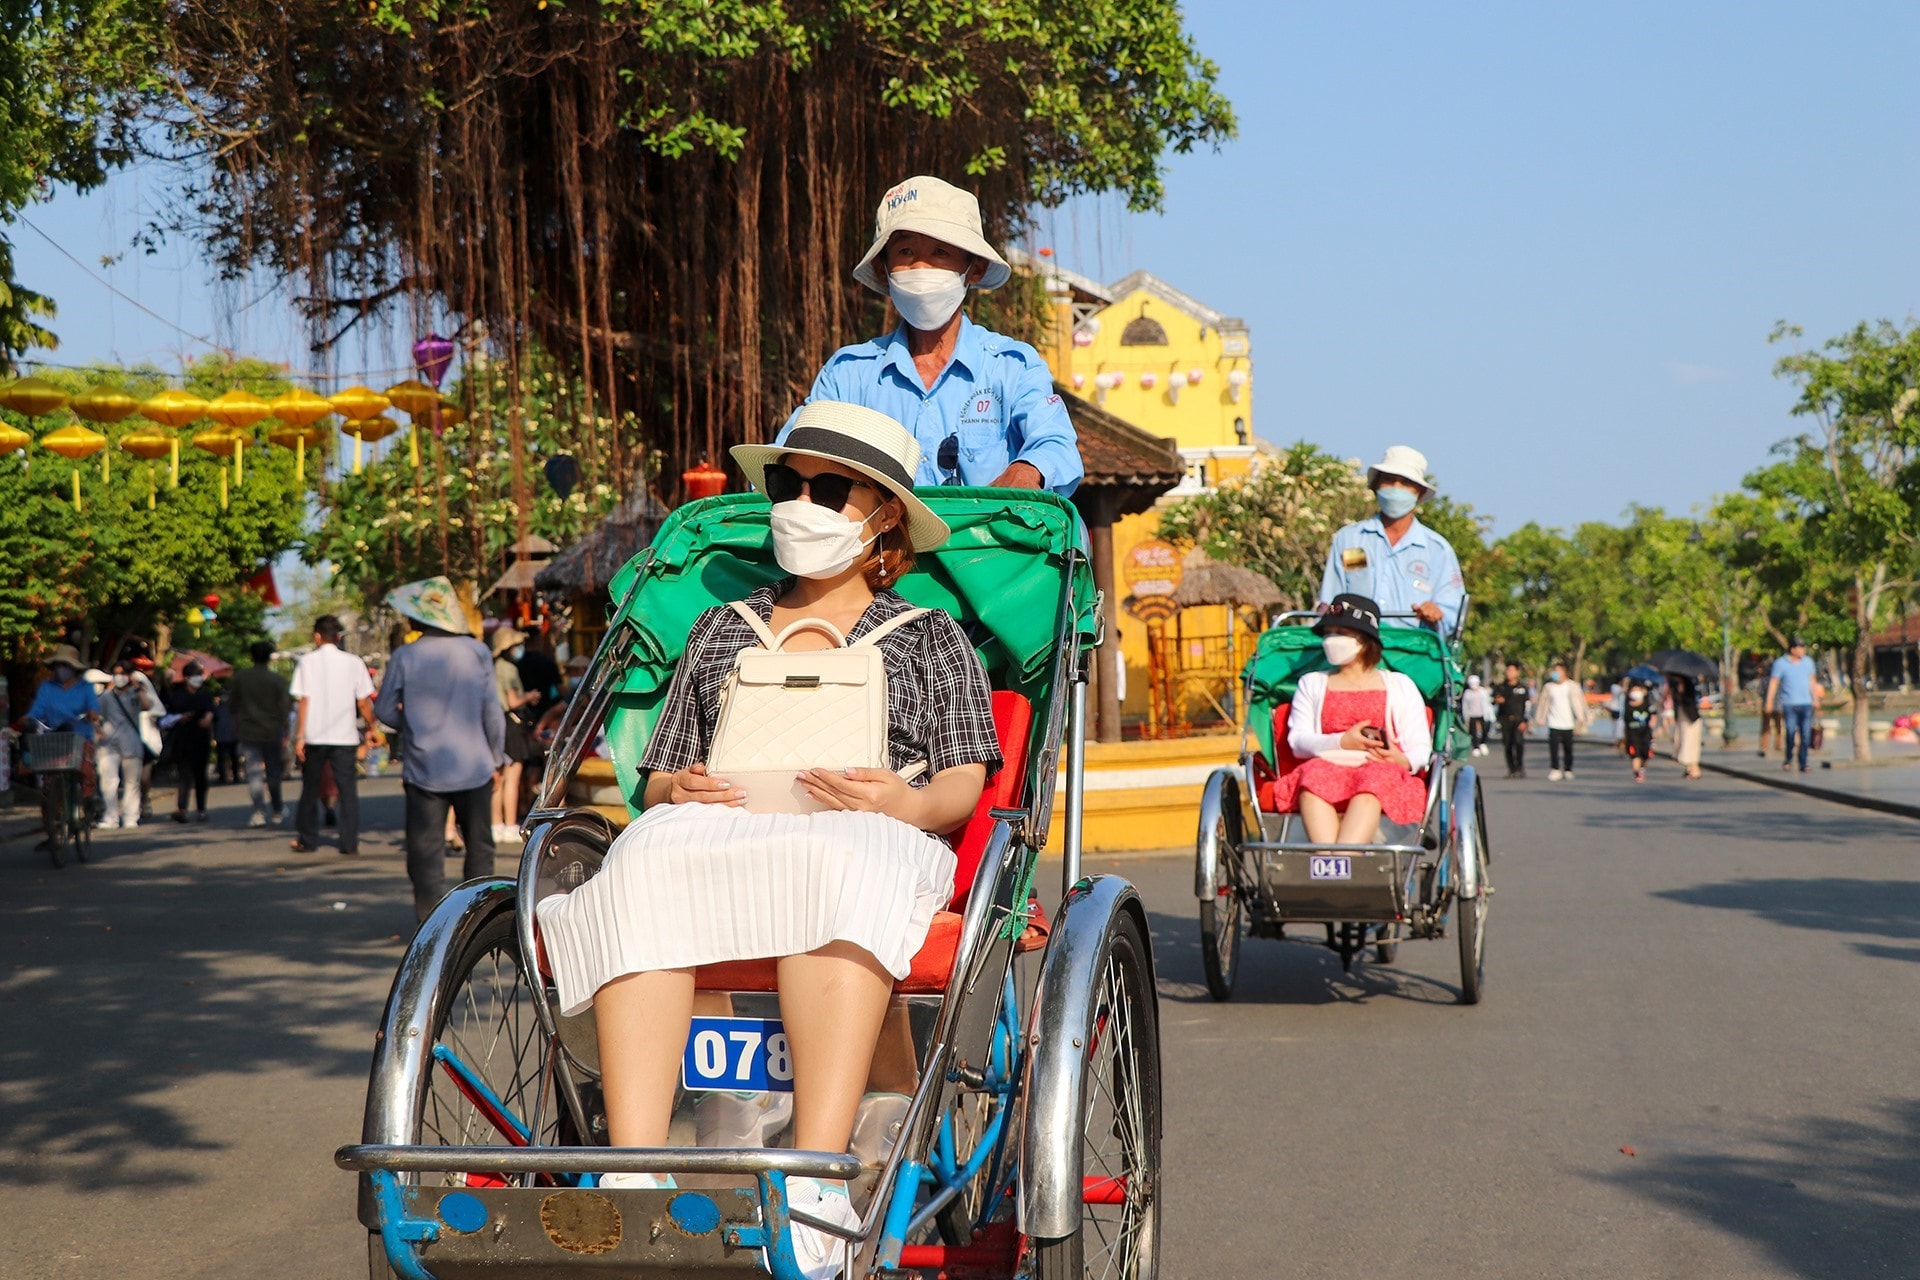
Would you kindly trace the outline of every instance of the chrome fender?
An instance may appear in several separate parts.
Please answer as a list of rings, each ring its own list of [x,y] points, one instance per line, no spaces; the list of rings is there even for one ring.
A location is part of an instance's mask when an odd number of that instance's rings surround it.
[[[1196,899],[1204,903],[1215,900],[1222,883],[1219,877],[1222,855],[1237,856],[1238,844],[1249,830],[1259,830],[1256,818],[1250,826],[1247,803],[1242,794],[1242,778],[1238,767],[1221,767],[1211,772],[1204,786],[1199,808],[1194,887]],[[1222,851],[1219,836],[1223,816],[1234,850]]]
[[[1045,952],[1027,1032],[1023,1090],[1026,1100],[1025,1126],[1021,1138],[1020,1219],[1026,1234],[1043,1238],[1065,1238],[1080,1229],[1083,1212],[1083,1160],[1081,1133],[1084,1049],[1094,1034],[1089,1021],[1110,925],[1122,912],[1133,912],[1148,939],[1146,911],[1135,887],[1119,876],[1097,875],[1076,883],[1063,904]],[[1157,1008],[1144,1011],[1157,1019]]]
[[[1484,833],[1481,829],[1477,791],[1477,771],[1471,766],[1463,766],[1457,771],[1451,796],[1452,836],[1448,843],[1448,855],[1452,862],[1451,872],[1458,896],[1467,899],[1478,898],[1483,888],[1480,873],[1484,858]]]
[[[417,931],[399,965],[375,1040],[362,1133],[363,1144],[406,1144],[414,1141],[413,1129],[429,1074],[425,1059],[431,1050],[432,1032],[449,971],[458,964],[478,930],[502,911],[513,910],[516,886],[510,879],[469,880],[449,892]],[[371,1181],[364,1173],[359,1178],[359,1218],[370,1230],[379,1224]]]

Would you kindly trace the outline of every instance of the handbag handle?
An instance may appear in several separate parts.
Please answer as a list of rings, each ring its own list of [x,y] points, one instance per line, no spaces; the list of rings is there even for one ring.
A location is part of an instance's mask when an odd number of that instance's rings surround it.
[[[803,617],[788,625],[776,636],[754,611],[742,601],[729,602],[730,608],[749,625],[766,650],[780,653],[787,638],[799,631],[818,630],[830,635],[836,648],[847,648],[846,636],[833,624],[825,619],[814,617]]]

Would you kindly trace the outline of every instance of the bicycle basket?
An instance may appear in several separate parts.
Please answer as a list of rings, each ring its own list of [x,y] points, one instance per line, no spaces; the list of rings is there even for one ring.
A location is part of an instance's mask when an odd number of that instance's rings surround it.
[[[22,742],[26,758],[26,768],[37,773],[60,771],[79,771],[82,765],[84,739],[74,731],[23,735]]]

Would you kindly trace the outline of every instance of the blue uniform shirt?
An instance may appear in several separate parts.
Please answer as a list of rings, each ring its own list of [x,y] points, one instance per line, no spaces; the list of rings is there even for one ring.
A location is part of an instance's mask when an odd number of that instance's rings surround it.
[[[923,452],[915,484],[936,485],[950,482],[981,486],[992,484],[1014,460],[1034,465],[1048,487],[1065,498],[1075,490],[1083,474],[1076,433],[1043,359],[1033,347],[977,326],[963,315],[954,354],[929,390],[914,367],[904,324],[886,336],[841,348],[829,358],[813,384],[807,400],[851,402],[890,415],[913,432]],[[956,437],[957,466],[950,470],[938,466],[943,441]],[[792,426],[791,418],[775,439],[782,443]]]
[[[1320,601],[1329,602],[1340,593],[1354,593],[1372,598],[1384,613],[1411,613],[1415,606],[1430,601],[1438,605],[1443,612],[1442,631],[1450,634],[1457,623],[1464,596],[1464,585],[1456,554],[1445,539],[1415,518],[1397,545],[1390,545],[1378,515],[1340,529],[1333,538],[1320,592]],[[1383,625],[1418,625],[1410,620],[1383,620]]]
[[[1809,654],[1796,661],[1784,655],[1775,660],[1770,671],[1770,678],[1780,681],[1776,701],[1778,706],[1811,706],[1814,702],[1812,687],[1816,673],[1816,665]]]
[[[56,680],[48,679],[39,684],[27,715],[47,726],[50,732],[72,731],[89,740],[94,737],[92,724],[83,718],[87,714],[99,715],[100,706],[93,687],[84,679],[77,679],[72,685],[63,688]]]

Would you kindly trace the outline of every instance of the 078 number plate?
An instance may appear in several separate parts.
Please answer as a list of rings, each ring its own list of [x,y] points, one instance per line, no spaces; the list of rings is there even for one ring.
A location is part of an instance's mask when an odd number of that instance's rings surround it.
[[[683,1061],[683,1085],[690,1091],[792,1092],[794,1083],[791,1049],[782,1022],[777,1019],[696,1017],[693,1021]]]

